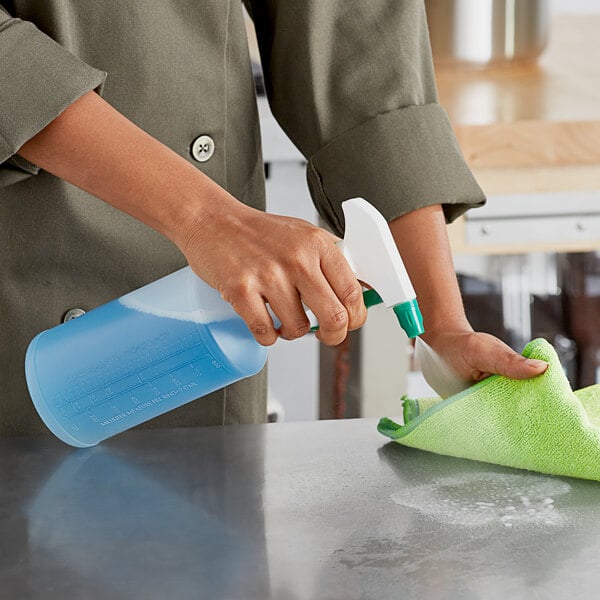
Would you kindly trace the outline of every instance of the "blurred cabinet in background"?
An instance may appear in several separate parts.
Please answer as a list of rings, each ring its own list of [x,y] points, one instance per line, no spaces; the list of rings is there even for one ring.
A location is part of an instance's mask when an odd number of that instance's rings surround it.
[[[595,252],[570,254],[562,257],[563,286],[569,330],[577,345],[578,351],[578,359],[577,382],[579,387],[600,383],[600,251]]]
[[[498,256],[456,257],[455,262],[467,316],[475,329],[493,334],[518,351],[532,338],[543,337],[553,344],[572,387],[577,388],[600,383],[600,250],[595,252],[558,254],[538,253],[511,255],[509,269],[505,257]]]

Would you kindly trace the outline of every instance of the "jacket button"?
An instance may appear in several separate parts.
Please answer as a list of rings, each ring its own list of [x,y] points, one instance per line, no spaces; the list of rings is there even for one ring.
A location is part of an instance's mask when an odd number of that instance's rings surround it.
[[[71,320],[79,317],[85,314],[86,311],[80,308],[72,308],[65,313],[63,317],[62,322],[65,323]]]
[[[212,156],[214,154],[215,146],[213,139],[207,135],[201,135],[192,142],[191,151],[192,157],[199,162],[207,162]]]

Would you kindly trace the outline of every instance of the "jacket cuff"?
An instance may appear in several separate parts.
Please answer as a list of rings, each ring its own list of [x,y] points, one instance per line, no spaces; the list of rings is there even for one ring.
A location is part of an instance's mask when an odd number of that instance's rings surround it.
[[[343,235],[344,222],[341,204],[344,200],[355,197],[362,197],[378,208],[388,221],[413,210],[435,204],[442,204],[447,222],[451,222],[470,208],[485,204],[485,197],[465,162],[444,109],[437,103],[398,109],[378,115],[334,139],[310,158],[307,169],[308,183],[319,213],[338,235]]]
[[[33,137],[76,100],[87,92],[100,87],[106,78],[106,73],[89,66],[39,30],[32,23],[12,18],[0,28],[0,55],[2,59],[0,70],[0,155],[0,164],[4,162],[18,151],[24,143]],[[32,175],[32,169],[23,168],[21,163],[12,163],[12,167],[18,167]]]

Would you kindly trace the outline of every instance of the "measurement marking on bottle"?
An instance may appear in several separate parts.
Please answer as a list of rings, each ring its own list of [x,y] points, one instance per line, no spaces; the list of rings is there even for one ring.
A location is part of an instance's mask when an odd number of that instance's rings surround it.
[[[196,383],[191,383],[161,395],[153,399],[132,407],[118,414],[103,420],[99,423],[103,427],[121,420],[144,410],[176,396],[182,392],[186,391],[196,386]],[[98,422],[95,418],[93,422]]]
[[[106,398],[133,389],[141,383],[149,381],[193,362],[212,358],[206,351],[205,345],[195,336],[190,336],[184,343],[179,345],[175,351],[169,347],[170,352],[164,351],[160,348],[154,348],[152,352],[143,353],[143,361],[134,362],[130,359],[119,360],[116,356],[108,363],[104,363],[87,372],[69,378],[71,382],[69,393],[56,397],[51,401],[58,409],[87,395],[97,394]],[[125,370],[121,372],[113,365],[119,361],[130,366]],[[101,381],[106,372],[112,372],[113,376],[111,381]]]
[[[87,394],[59,407],[60,414],[74,424],[92,421],[105,427],[134,415],[163,402],[174,402],[174,407],[191,400],[189,390],[203,385],[204,379],[217,372],[222,374],[217,378],[226,377],[228,368],[210,355],[205,354],[188,363],[178,364],[174,370],[160,372],[158,376],[145,382],[136,377],[137,384],[127,389],[123,386],[111,383],[104,386],[100,393]],[[184,401],[178,403],[178,397],[185,393]],[[110,396],[106,393],[108,388],[117,394]]]

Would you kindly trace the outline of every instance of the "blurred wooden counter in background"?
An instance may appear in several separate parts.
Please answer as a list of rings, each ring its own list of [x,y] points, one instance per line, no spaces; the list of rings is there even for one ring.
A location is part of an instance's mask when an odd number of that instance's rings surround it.
[[[493,203],[496,195],[579,192],[583,191],[600,192],[600,44],[598,40],[600,29],[600,16],[563,16],[554,20],[550,34],[550,43],[538,62],[533,64],[474,70],[444,67],[436,70],[440,102],[448,112],[462,150],[478,181]],[[585,239],[536,243],[517,242],[511,245],[475,244],[468,242],[464,217],[449,227],[453,250],[457,252],[481,253],[522,252],[536,250],[563,251],[582,251],[600,248],[600,228]]]

